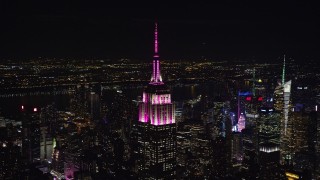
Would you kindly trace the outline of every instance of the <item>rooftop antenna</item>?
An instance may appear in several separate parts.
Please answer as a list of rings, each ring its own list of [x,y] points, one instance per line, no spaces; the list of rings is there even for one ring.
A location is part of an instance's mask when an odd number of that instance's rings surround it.
[[[161,75],[160,70],[160,64],[158,50],[158,26],[156,21],[155,25],[154,38],[154,46],[153,67],[153,71],[151,81],[150,83],[153,84],[163,84]]]
[[[253,83],[252,87],[253,85],[252,90],[253,95],[255,98],[255,81],[256,83],[255,74],[255,66],[253,69]]]
[[[285,81],[285,54],[284,56],[283,63],[282,76],[282,85],[284,85]]]

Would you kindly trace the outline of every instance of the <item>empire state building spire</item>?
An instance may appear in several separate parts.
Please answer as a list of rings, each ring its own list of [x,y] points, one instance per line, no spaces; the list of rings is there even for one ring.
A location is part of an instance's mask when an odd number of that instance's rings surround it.
[[[160,64],[158,52],[158,38],[157,23],[155,23],[154,40],[153,72],[150,82],[145,89],[142,95],[142,101],[139,102],[139,113],[137,125],[138,135],[137,141],[139,150],[138,151],[139,155],[138,162],[138,179],[177,179],[176,174],[176,168],[177,164],[176,157],[176,133],[175,110],[175,105],[171,100],[171,95],[170,90],[162,81],[160,70]]]
[[[154,48],[153,65],[153,71],[150,84],[163,84],[161,75],[160,70],[160,64],[158,52],[158,36],[157,23],[155,23],[154,40]]]
[[[158,34],[157,27],[157,23],[155,23],[155,42],[154,40],[155,47],[154,45],[155,51],[155,55],[158,55]]]

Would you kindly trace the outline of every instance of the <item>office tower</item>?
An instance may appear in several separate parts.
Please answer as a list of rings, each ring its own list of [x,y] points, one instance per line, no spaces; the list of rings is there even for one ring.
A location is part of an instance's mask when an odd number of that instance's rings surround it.
[[[265,83],[264,85],[261,79],[260,79],[256,81],[255,74],[255,67],[253,73],[253,78],[252,95],[248,94],[250,95],[245,96],[245,102],[244,100],[245,107],[245,111],[244,115],[242,119],[244,123],[244,128],[253,128],[255,129],[258,116],[258,111],[260,107],[266,104],[266,92]]]
[[[259,179],[263,179],[267,180],[272,179],[280,179],[281,175],[279,159],[280,157],[279,145],[272,143],[263,143],[259,145]]]
[[[271,142],[279,145],[280,143],[280,114],[276,112],[275,112],[273,108],[263,107],[261,107],[259,112],[259,116],[257,119],[257,123],[258,139],[259,143],[269,143]]]
[[[318,117],[318,112],[316,111],[311,111],[313,112],[308,113],[308,126],[307,130],[308,138],[308,151],[314,153],[315,153],[316,149],[317,139],[318,134],[317,133],[317,127],[319,124],[317,117]]]
[[[314,112],[314,113],[312,117],[317,123],[316,128],[317,126],[316,135],[315,140],[316,138],[315,145],[316,160],[315,167],[315,175],[316,179],[320,179],[320,112],[318,111]]]
[[[291,98],[290,100],[291,91],[291,87],[292,81],[290,80],[286,82],[285,81],[285,57],[284,59],[282,75],[282,84],[278,85],[275,89],[274,98],[274,108],[276,112],[280,113],[280,133],[281,131],[280,138],[280,160],[281,164],[286,165],[292,164],[292,163],[293,153],[292,155],[293,147],[292,145],[293,141],[293,134],[292,119],[289,118],[289,112],[291,104]]]
[[[175,111],[174,105],[171,101],[171,96],[170,91],[162,80],[160,69],[160,63],[158,51],[158,37],[157,24],[155,24],[155,32],[154,49],[155,53],[153,57],[153,71],[150,82],[143,93],[142,101],[139,105],[139,117],[138,121],[139,135],[138,140],[139,146],[138,175],[140,179],[173,179],[176,175],[176,136]]]
[[[263,99],[262,96],[255,96],[250,92],[240,92],[239,90],[238,95],[238,101],[237,110],[238,110],[237,114],[238,125],[237,123],[238,132],[240,132],[247,127],[250,127],[255,125],[255,119],[257,116],[257,110],[259,106],[260,106]]]
[[[21,132],[21,122],[13,121],[15,120],[6,119],[0,116],[0,179],[13,179],[13,177],[16,179],[21,179],[20,174],[21,169],[23,168],[21,158],[21,143],[22,139]]]
[[[280,145],[284,140],[284,132],[281,132],[282,131],[284,131],[285,127],[284,107],[284,89],[282,83],[275,88],[274,97],[274,106],[275,112],[280,114],[280,141]],[[284,148],[288,149],[288,145],[283,144],[283,145],[280,146],[280,160],[281,164],[284,164],[284,160],[286,156],[286,152]]]
[[[41,126],[40,129],[41,133],[40,142],[40,160],[43,161],[45,160],[49,162],[50,163],[52,162],[52,158],[53,148],[53,137],[48,133],[48,129],[47,126]]]
[[[85,85],[78,84],[75,88],[71,98],[70,101],[70,110],[76,114],[76,116],[78,116],[82,118],[86,118],[89,116],[88,111],[88,95],[89,87],[87,84]]]
[[[284,164],[292,164],[292,152],[293,134],[292,119],[289,119],[290,98],[291,89],[291,80],[283,84],[283,108],[281,112],[281,121],[280,126],[281,130],[280,141],[280,161]]]
[[[57,122],[56,124],[57,118],[57,110],[54,103],[43,108],[41,108],[40,117],[40,131],[41,135],[40,136],[40,160],[42,161],[46,161],[50,163],[52,162],[53,144],[53,136],[56,134],[57,130]]]
[[[182,170],[177,172],[177,179],[190,176],[190,172],[188,169],[189,162],[190,158],[188,157],[192,156],[191,151],[190,153],[191,147],[191,145],[192,135],[190,131],[183,130],[177,131],[177,163],[178,169],[182,169]]]
[[[52,158],[52,164],[50,174],[59,179],[65,178],[64,177],[64,152],[61,148],[55,147],[53,151]]]
[[[300,112],[296,111],[292,112],[291,113],[291,118],[293,122],[293,129],[294,133],[293,135],[294,137],[292,145],[295,153],[301,151],[307,152],[308,150],[308,124],[310,123],[309,120],[309,114],[305,112],[301,111]]]
[[[196,119],[189,120],[179,123],[177,134],[177,163],[179,171],[177,173],[177,179],[189,178],[193,179],[202,178],[209,179],[213,173],[212,168],[212,164],[213,160],[212,155],[212,131],[212,123],[207,123],[208,116],[203,114],[203,121]]]
[[[281,84],[279,84],[275,89],[273,99],[274,97],[274,106],[273,106],[276,112],[280,113],[280,114],[284,113],[282,112],[283,110],[284,103],[283,98],[284,98],[283,96],[284,92],[283,94],[283,88]]]
[[[48,127],[47,132],[48,133],[52,135],[54,135],[56,132],[58,128],[57,127],[57,122],[58,116],[57,111],[58,111],[55,104],[54,103],[52,104],[45,106],[47,107],[41,108],[40,115],[40,125]]]
[[[253,72],[252,83],[252,90],[253,96],[256,96],[256,70],[257,69],[253,68]]]
[[[100,98],[99,94],[94,92],[90,92],[89,97],[89,110],[91,118],[91,121],[97,123],[100,119],[101,110],[100,107]]]
[[[294,160],[295,164],[295,170],[298,170],[306,172],[308,171],[312,176],[313,179],[320,179],[320,145],[320,116],[319,112],[313,111],[308,113],[304,112],[296,112],[296,110],[293,114],[294,118],[295,136],[295,143],[296,151]]]
[[[245,118],[244,114],[240,114],[238,121],[237,127],[238,131],[239,132],[241,132],[244,128],[245,130]]]
[[[231,147],[232,153],[231,152],[232,156],[232,162],[233,166],[238,166],[236,165],[241,164],[243,158],[242,145],[242,140],[241,133],[239,132],[233,132],[232,135]]]
[[[248,128],[246,129],[245,129],[241,132],[242,136],[242,141],[243,157],[242,166],[243,170],[245,173],[245,177],[249,179],[253,179],[256,177],[257,173],[257,165],[256,161],[257,157],[256,151],[257,147],[254,145],[256,145],[254,141],[255,137],[256,136],[253,128]]]
[[[232,137],[233,139],[232,130],[232,125],[233,123],[230,117],[230,101],[218,100],[216,99],[213,104],[213,122],[210,128],[211,137],[212,141],[212,163],[211,161],[212,166],[212,170],[211,174],[213,178],[219,179],[220,178],[224,178],[230,175],[230,171],[232,166]]]
[[[230,115],[230,102],[228,101],[218,101],[214,102],[213,110],[208,111],[211,113],[210,116],[213,116],[211,121],[213,121],[213,138],[219,137],[226,137],[227,132],[232,130],[232,126],[233,122],[231,122]],[[231,126],[229,127],[227,129],[227,126]]]
[[[312,85],[312,80],[303,78],[298,78],[293,81],[295,83],[293,84],[292,85],[292,103],[295,108],[295,111],[299,111],[303,110],[310,111],[314,109],[316,102],[316,98],[313,98],[317,95],[316,94]]]
[[[41,138],[40,129],[40,122],[39,113],[37,108],[34,108],[33,111],[27,110],[23,110],[22,121],[22,134],[23,138],[22,143],[22,155],[24,159],[25,157],[25,163],[32,163],[37,161],[40,157],[40,136]]]
[[[282,113],[283,113],[284,107],[284,92],[285,76],[285,55],[284,58],[282,73],[282,78],[281,83],[279,82],[277,87],[275,88],[274,95],[274,107],[277,112]]]
[[[212,143],[212,166],[211,171],[212,179],[223,179],[227,176],[229,172],[228,173],[229,168],[227,162],[227,153],[226,139],[222,137],[217,137]]]
[[[0,140],[0,179],[21,179],[20,174],[19,174],[21,170],[22,166],[21,157],[21,152],[20,154],[21,149],[20,147],[16,145],[11,142],[3,141]]]
[[[201,119],[202,119],[204,124],[206,124],[213,123],[214,117],[214,108],[212,107],[213,108],[209,108],[205,110],[207,112],[205,112],[201,115]],[[177,110],[176,111],[177,113]]]
[[[248,107],[248,102],[252,101],[252,93],[250,92],[240,92],[239,90],[238,95],[238,103],[237,107],[238,113],[237,111],[237,116],[238,124],[241,119],[241,123],[240,128],[245,128],[245,124],[246,114]],[[238,130],[240,133],[242,129]]]
[[[175,106],[175,116],[177,127],[179,123],[183,121],[183,105],[182,101],[180,104],[179,102],[177,103],[176,101]]]

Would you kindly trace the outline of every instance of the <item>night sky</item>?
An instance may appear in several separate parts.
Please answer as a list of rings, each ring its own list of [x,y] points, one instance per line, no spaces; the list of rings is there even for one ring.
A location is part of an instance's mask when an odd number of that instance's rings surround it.
[[[78,1],[72,1],[68,3],[48,2],[37,3],[30,1],[20,4],[9,0],[5,0],[0,3],[1,27],[1,48],[0,53],[1,59],[12,58],[24,59],[35,57],[88,58],[128,58],[146,60],[152,59],[153,49],[153,24],[156,19],[159,23],[159,37],[160,55],[162,59],[226,59],[276,59],[284,54],[299,60],[314,58],[319,58],[320,46],[320,10],[319,6],[302,1],[298,2],[289,0],[278,3],[271,3],[267,1],[252,2],[248,1],[237,2],[227,1],[212,4],[186,3],[177,5],[166,3],[157,4],[128,4],[123,1],[116,4],[100,3],[78,3]]]

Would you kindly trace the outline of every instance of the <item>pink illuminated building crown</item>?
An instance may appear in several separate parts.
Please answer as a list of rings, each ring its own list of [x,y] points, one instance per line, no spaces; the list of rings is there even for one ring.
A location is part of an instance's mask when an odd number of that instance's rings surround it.
[[[155,31],[154,48],[155,54],[153,57],[153,70],[151,80],[148,87],[143,94],[143,98],[141,103],[139,105],[139,122],[149,123],[153,125],[162,125],[171,124],[175,123],[175,110],[174,106],[171,101],[171,95],[169,90],[162,81],[160,70],[160,64],[158,52],[158,39],[157,22],[155,25]]]

